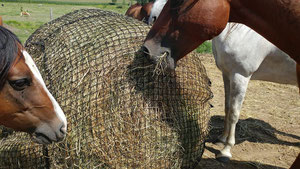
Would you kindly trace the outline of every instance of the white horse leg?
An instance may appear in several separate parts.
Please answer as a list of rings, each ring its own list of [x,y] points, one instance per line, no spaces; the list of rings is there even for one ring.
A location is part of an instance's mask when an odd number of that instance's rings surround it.
[[[228,76],[223,73],[223,75],[222,73],[224,85],[225,99],[225,113],[224,126],[224,130],[222,134],[218,139],[216,143],[220,143],[224,144],[226,141],[229,134],[229,122],[228,124],[229,119],[227,118],[229,118],[228,114],[230,106],[230,81],[228,77]]]
[[[228,136],[224,144],[224,147],[217,156],[217,159],[221,161],[226,162],[232,157],[231,152],[231,148],[234,146],[235,142],[235,135],[236,123],[238,122],[240,111],[244,98],[250,78],[251,77],[245,77],[237,73],[234,73],[230,78],[230,94],[229,109],[227,114],[227,118],[225,118],[225,125],[228,126],[228,129],[225,128],[225,132],[228,132]]]

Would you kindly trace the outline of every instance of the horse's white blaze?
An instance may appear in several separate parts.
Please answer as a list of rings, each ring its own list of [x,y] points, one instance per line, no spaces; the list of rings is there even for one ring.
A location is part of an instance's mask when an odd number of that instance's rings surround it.
[[[54,109],[55,112],[57,116],[64,124],[65,128],[61,128],[66,132],[67,128],[67,123],[65,115],[62,110],[58,103],[57,102],[47,88],[38,69],[30,55],[24,50],[22,52],[25,58],[25,62],[28,66],[32,72],[36,79],[37,79],[44,89],[49,97],[53,105]]]

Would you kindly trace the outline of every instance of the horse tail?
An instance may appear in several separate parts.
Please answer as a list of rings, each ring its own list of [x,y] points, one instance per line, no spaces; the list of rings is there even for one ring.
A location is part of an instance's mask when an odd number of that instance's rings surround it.
[[[300,93],[300,63],[297,63],[296,67],[297,77],[298,84],[299,90],[299,95]]]

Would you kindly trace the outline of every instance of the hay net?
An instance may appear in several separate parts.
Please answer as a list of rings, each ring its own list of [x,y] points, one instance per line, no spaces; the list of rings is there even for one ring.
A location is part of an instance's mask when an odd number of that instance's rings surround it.
[[[206,71],[197,54],[193,53],[181,60],[178,64],[175,72],[158,75],[152,72],[155,66],[151,64],[139,49],[149,29],[144,23],[115,13],[93,9],[75,11],[50,22],[40,27],[27,41],[25,47],[34,59],[49,89],[61,106],[67,116],[68,124],[68,135],[64,141],[46,146],[39,145],[31,142],[28,135],[23,133],[13,133],[4,128],[0,130],[0,168],[193,168],[200,159],[204,149],[204,142],[208,132],[210,101],[212,96]]]

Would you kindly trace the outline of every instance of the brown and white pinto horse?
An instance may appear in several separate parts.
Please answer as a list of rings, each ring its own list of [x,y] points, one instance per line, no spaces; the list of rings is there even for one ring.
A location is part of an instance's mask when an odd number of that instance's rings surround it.
[[[145,21],[143,22],[147,23],[151,12],[151,10],[153,6],[153,2],[148,2],[150,3],[147,3],[143,5],[142,5],[138,3],[135,4],[129,7],[125,14],[126,15],[132,17],[141,21]]]
[[[300,84],[300,49],[299,45],[300,39],[300,0],[211,0],[169,0],[164,7],[158,18],[152,27],[146,38],[143,48],[153,61],[157,62],[161,56],[167,54],[167,61],[166,66],[174,69],[177,61],[193,50],[205,41],[211,39],[221,33],[228,22],[233,22],[242,23],[250,27],[280,48],[292,57],[297,63],[297,68],[298,84]],[[230,120],[230,124],[225,123],[225,130],[220,141],[224,144],[224,147],[217,156],[218,159],[227,161],[231,156],[230,150],[235,143],[235,138],[233,134],[235,130],[235,125],[239,118],[232,113],[227,114],[224,116]]]
[[[67,126],[66,118],[62,110],[56,101],[47,89],[43,80],[34,62],[29,54],[25,50],[16,36],[11,32],[5,28],[0,26],[0,124],[18,131],[26,132],[30,134],[35,142],[43,144],[48,144],[54,141],[61,141],[66,136]]]

